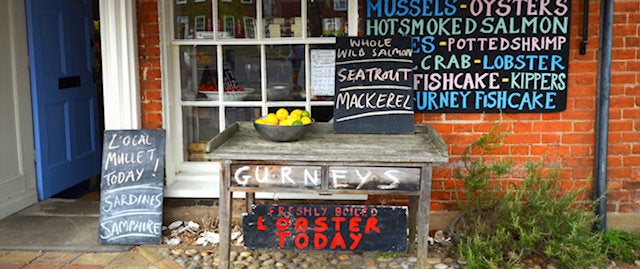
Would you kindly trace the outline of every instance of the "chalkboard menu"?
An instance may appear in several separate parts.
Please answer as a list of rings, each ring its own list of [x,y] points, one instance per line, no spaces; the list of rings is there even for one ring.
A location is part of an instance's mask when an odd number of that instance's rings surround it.
[[[165,130],[144,129],[142,130],[105,130],[104,137],[101,182],[100,209],[98,239],[100,244],[153,244],[161,242],[162,213],[163,203]]]
[[[403,252],[407,251],[408,240],[407,229],[407,208],[395,206],[360,206],[348,205],[344,206],[326,205],[252,205],[252,210],[250,214],[243,216],[243,223],[244,245],[248,248],[314,250],[357,251],[388,251]]]
[[[440,0],[428,1],[366,0],[364,29],[367,36],[411,36],[414,68],[413,77],[413,88],[415,92],[415,112],[507,112],[512,113],[535,112],[553,112],[562,111],[566,108],[569,48],[571,1],[522,1]]]
[[[336,42],[335,82],[336,88],[334,102],[334,128],[335,132],[352,133],[410,133],[414,131],[412,89],[412,64],[411,39],[402,37],[337,37]]]

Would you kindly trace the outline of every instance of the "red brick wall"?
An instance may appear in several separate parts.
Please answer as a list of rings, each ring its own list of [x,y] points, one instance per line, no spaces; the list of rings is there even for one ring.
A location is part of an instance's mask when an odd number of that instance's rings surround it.
[[[582,41],[582,25],[583,1],[572,1],[571,42],[568,97],[566,111],[559,113],[529,114],[416,114],[416,122],[432,124],[447,143],[451,161],[444,166],[434,168],[431,210],[455,210],[456,191],[461,189],[461,183],[452,179],[454,169],[460,165],[460,156],[467,145],[489,130],[495,122],[502,120],[508,132],[505,145],[493,156],[508,155],[519,163],[525,160],[538,160],[545,156],[545,162],[562,166],[562,183],[565,188],[587,187],[584,199],[591,200],[594,156],[597,68],[600,9],[600,1],[590,1],[589,14],[589,41],[586,55],[579,54],[579,45]],[[608,172],[608,209],[612,212],[640,212],[640,12],[640,1],[634,0],[615,1],[612,62]],[[157,0],[138,0],[138,26],[143,128],[162,127],[161,83]],[[405,197],[377,197],[389,204]]]
[[[138,51],[141,98],[141,116],[142,128],[162,128],[163,121],[162,114],[162,96],[160,58],[160,39],[158,21],[158,5],[157,0],[137,0],[138,43],[139,47]]]
[[[468,144],[489,130],[493,123],[502,119],[508,132],[504,147],[497,153],[508,155],[521,164],[520,160],[538,160],[545,156],[545,162],[560,166],[563,188],[587,187],[586,199],[592,199],[596,105],[599,34],[600,1],[590,1],[589,12],[589,37],[586,55],[579,54],[579,46],[582,41],[582,15],[584,10],[583,1],[572,1],[571,44],[569,71],[567,109],[560,113],[534,114],[416,114],[416,121],[432,124],[441,135],[448,146],[451,159],[446,166],[434,169],[434,180],[432,186],[432,210],[445,210],[455,208],[455,189],[461,189],[460,183],[451,180],[454,170],[461,162],[460,156]],[[611,87],[608,174],[608,209],[612,212],[640,212],[640,36],[640,0],[615,1],[614,16]]]

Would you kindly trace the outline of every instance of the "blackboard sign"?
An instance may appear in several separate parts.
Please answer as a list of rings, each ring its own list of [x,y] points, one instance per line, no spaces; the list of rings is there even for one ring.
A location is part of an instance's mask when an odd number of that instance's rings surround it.
[[[357,251],[385,251],[406,252],[408,239],[407,230],[407,208],[394,206],[362,206],[348,205],[342,206],[330,205],[253,205],[250,214],[243,216],[243,230],[245,247],[252,248],[283,249]]]
[[[382,0],[367,0],[365,10],[365,34],[369,36],[390,36],[394,35],[411,36],[414,67],[413,78],[413,87],[415,91],[415,112],[489,112],[493,113],[556,112],[565,110],[566,106],[569,56],[570,18],[571,1],[482,1],[478,0],[462,1],[441,0],[423,1],[418,4],[410,1]]]
[[[352,133],[410,133],[414,131],[412,89],[412,56],[410,39],[401,37],[336,37],[336,55],[335,82],[336,88],[334,102],[334,128],[335,132]]]
[[[100,244],[156,244],[161,242],[162,213],[163,203],[165,130],[144,129],[142,130],[105,130],[104,137],[101,182],[100,209],[98,239]]]

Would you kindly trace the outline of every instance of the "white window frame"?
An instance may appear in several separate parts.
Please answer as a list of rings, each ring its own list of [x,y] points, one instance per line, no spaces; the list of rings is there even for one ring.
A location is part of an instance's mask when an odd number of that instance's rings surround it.
[[[173,10],[174,0],[159,0],[162,70],[163,105],[164,109],[164,123],[167,134],[167,143],[165,164],[166,178],[165,197],[186,198],[219,198],[220,163],[214,162],[195,162],[185,161],[184,150],[182,111],[182,107],[219,107],[219,125],[222,132],[226,124],[225,113],[226,107],[260,107],[263,115],[267,113],[268,107],[304,107],[312,112],[311,106],[333,106],[333,101],[317,101],[311,100],[310,88],[310,61],[305,61],[305,78],[306,99],[301,101],[266,101],[266,91],[262,92],[262,101],[227,101],[223,102],[213,101],[185,101],[181,100],[180,85],[179,54],[180,46],[187,45],[197,46],[199,45],[216,46],[217,69],[222,71],[223,61],[223,46],[236,45],[256,45],[260,47],[262,88],[266,88],[266,45],[276,45],[305,44],[305,59],[310,59],[310,45],[323,44],[335,44],[335,38],[329,37],[307,37],[306,22],[302,26],[303,37],[271,38],[264,37],[264,32],[259,30],[255,32],[256,38],[218,39],[216,35],[211,39],[174,39],[172,23],[174,19]],[[358,22],[357,6],[359,0],[348,0],[348,21]],[[282,199],[303,197],[295,194],[258,194],[258,198],[275,198]],[[367,195],[336,195],[333,197],[317,196],[318,199],[365,199]],[[262,0],[256,0],[258,18],[262,16]],[[348,33],[357,33],[357,23],[350,23]],[[301,17],[307,18],[307,8],[305,3],[301,8]],[[256,19],[255,29],[264,29],[261,19]],[[213,4],[212,14],[218,14],[217,5]],[[213,29],[218,29],[218,21],[213,19]],[[217,80],[222,81],[223,74],[219,71]],[[302,4],[307,0],[301,0]]]
[[[205,31],[206,27],[206,17],[205,15],[201,15],[199,16],[195,16],[194,19],[194,28],[196,32],[198,32]]]

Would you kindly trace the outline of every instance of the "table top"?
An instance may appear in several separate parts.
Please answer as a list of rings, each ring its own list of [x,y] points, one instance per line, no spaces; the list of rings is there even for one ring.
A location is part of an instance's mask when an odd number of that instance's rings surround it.
[[[213,160],[235,160],[258,161],[291,162],[313,162],[386,163],[392,164],[405,163],[425,163],[448,162],[448,155],[445,143],[430,125],[416,125],[414,133],[404,134],[365,134],[335,133],[332,123],[318,122],[313,124],[304,137],[297,141],[289,142],[274,142],[263,139],[256,131],[252,122],[236,122],[224,131],[213,138],[207,144],[206,158]]]

